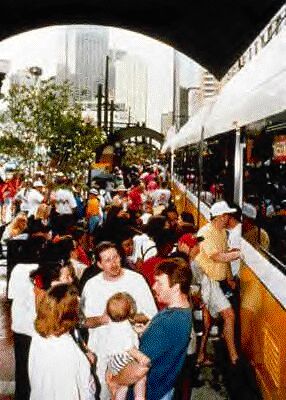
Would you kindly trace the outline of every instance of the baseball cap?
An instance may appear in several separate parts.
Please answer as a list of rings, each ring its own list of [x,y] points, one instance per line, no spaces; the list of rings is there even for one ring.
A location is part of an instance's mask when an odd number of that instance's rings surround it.
[[[44,187],[44,183],[43,185],[42,181],[38,180],[36,181],[34,181],[33,186],[36,187]]]
[[[247,217],[254,220],[254,218],[255,220],[257,215],[257,211],[255,207],[255,206],[250,203],[248,203],[244,202],[242,206],[242,214]]]
[[[97,189],[93,188],[89,191],[90,194],[99,195],[99,193]]]
[[[197,237],[190,233],[185,233],[187,234],[184,234],[179,238],[178,243],[183,244],[185,244],[191,248],[192,248],[199,243],[205,239],[201,236],[199,236]]]
[[[227,203],[226,201],[219,201],[212,205],[210,209],[210,213],[212,217],[220,216],[221,215],[230,213],[234,213],[238,210],[235,208],[230,208]]]
[[[114,190],[115,191],[127,191],[126,187],[122,184],[118,185]]]

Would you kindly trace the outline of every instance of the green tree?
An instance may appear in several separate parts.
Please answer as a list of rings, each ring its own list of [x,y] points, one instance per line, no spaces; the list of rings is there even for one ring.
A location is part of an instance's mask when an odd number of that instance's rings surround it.
[[[159,152],[159,150],[149,146],[145,144],[141,144],[137,145],[133,144],[134,145],[130,144],[129,145],[125,147],[124,156],[123,154],[122,160],[122,164],[128,166],[132,165],[133,164],[143,164],[148,160],[153,161],[159,157],[160,150]]]
[[[42,144],[47,150],[47,162],[55,168],[67,173],[71,172],[75,173],[94,160],[96,147],[102,143],[104,139],[101,130],[83,120],[80,105],[75,102],[72,95],[72,85],[68,82],[57,84],[54,78],[43,80],[36,80],[31,77],[31,84],[27,85],[12,84],[6,99],[7,105],[6,121],[2,130],[3,134],[0,140],[0,152],[23,156],[24,161],[35,160],[41,156],[36,153],[36,144]]]

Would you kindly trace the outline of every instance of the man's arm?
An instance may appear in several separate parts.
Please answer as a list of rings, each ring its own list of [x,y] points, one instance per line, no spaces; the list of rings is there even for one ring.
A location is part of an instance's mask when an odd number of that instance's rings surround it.
[[[110,321],[110,317],[105,313],[99,316],[89,317],[88,317],[83,320],[85,321],[82,321],[82,326],[86,328],[95,328],[104,325],[108,324]]]
[[[218,252],[210,256],[211,259],[216,262],[229,262],[238,259],[240,256],[240,251],[238,250],[233,250],[235,251]]]

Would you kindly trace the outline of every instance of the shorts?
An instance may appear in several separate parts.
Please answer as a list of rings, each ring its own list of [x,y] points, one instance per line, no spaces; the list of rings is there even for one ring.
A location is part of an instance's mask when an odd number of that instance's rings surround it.
[[[206,306],[212,317],[216,317],[218,313],[226,309],[231,308],[231,304],[223,292],[220,286],[219,281],[215,281],[204,274],[204,275],[201,281],[201,293],[203,302]]]
[[[88,220],[88,232],[89,234],[93,234],[95,230],[99,224],[100,219],[99,216],[91,216]]]
[[[131,357],[127,351],[120,353],[110,356],[108,361],[107,368],[113,375],[117,375],[123,368],[131,362],[135,360],[134,359],[132,356]]]

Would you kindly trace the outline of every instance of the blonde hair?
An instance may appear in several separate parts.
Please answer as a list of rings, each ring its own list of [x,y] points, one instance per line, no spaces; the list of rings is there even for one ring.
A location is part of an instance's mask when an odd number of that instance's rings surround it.
[[[119,292],[110,297],[107,303],[106,311],[112,321],[116,322],[120,322],[128,319],[132,319],[136,313],[137,310],[136,303],[132,296],[125,292]]]
[[[50,206],[44,203],[39,205],[35,214],[35,219],[48,219],[48,218],[50,214]]]
[[[27,228],[28,224],[28,219],[25,213],[19,212],[14,219],[10,224],[9,229],[12,237],[16,236],[20,234]]]
[[[67,284],[58,284],[47,291],[39,301],[37,311],[37,316],[35,322],[35,329],[42,337],[56,336],[60,336],[75,327],[79,320],[79,303],[78,292],[75,286]]]

